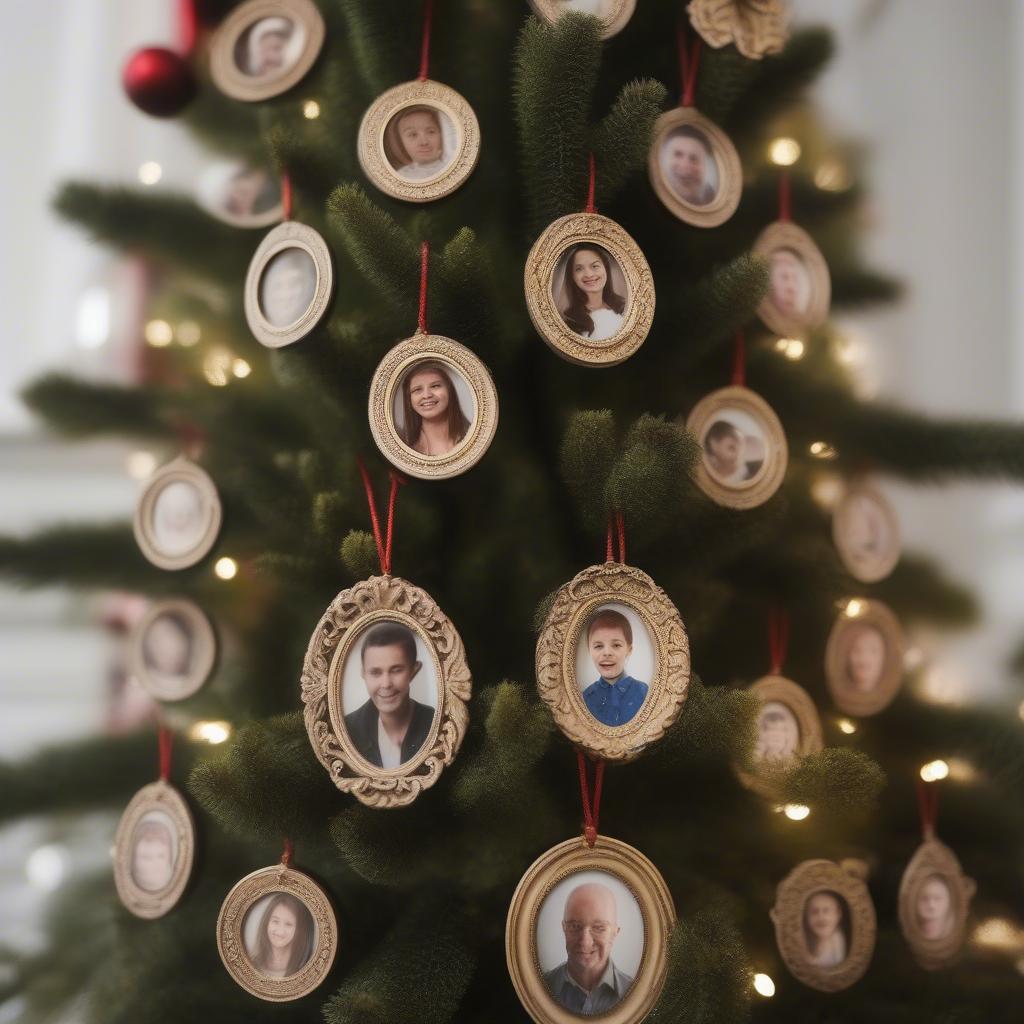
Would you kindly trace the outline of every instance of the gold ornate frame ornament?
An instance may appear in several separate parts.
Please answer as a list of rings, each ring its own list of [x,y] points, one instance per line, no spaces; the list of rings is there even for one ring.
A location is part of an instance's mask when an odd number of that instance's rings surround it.
[[[691,23],[707,44],[716,49],[733,42],[738,50],[747,59],[760,60],[764,55],[781,52],[789,36],[786,24],[788,12],[783,0],[691,0],[687,7]]]
[[[832,537],[843,565],[851,575],[860,582],[869,583],[877,582],[889,576],[899,561],[901,554],[900,524],[893,507],[879,490],[864,483],[859,483],[847,489],[833,510],[832,521]],[[848,533],[844,533],[844,514],[850,503],[859,499],[869,501],[877,507],[885,520],[891,540],[888,550],[880,557],[866,564],[863,560],[858,560],[848,538]]]
[[[825,671],[828,688],[837,707],[848,714],[859,716],[869,716],[880,712],[890,704],[900,689],[904,674],[905,639],[898,619],[889,607],[880,601],[859,598],[848,603],[833,625],[827,643],[825,657]],[[886,643],[885,663],[879,679],[871,691],[864,693],[853,692],[847,679],[847,662],[852,632],[864,626],[877,628]]]
[[[187,568],[201,561],[211,549],[216,541],[222,523],[222,508],[215,484],[206,472],[184,456],[179,456],[155,472],[146,482],[135,509],[133,527],[135,539],[144,556],[154,565],[164,570],[175,570]],[[195,545],[183,553],[167,553],[158,545],[153,528],[153,518],[157,500],[164,487],[177,482],[187,483],[197,490],[202,505],[203,527]]]
[[[144,787],[135,794],[123,813],[117,827],[113,849],[113,867],[115,884],[120,900],[129,911],[140,918],[153,919],[164,915],[178,903],[188,883],[193,865],[195,849],[195,821],[184,798],[173,786],[161,779]],[[152,893],[138,885],[132,875],[133,839],[137,827],[147,813],[162,812],[173,824],[177,852],[170,881],[163,889]]]
[[[667,976],[667,941],[676,921],[672,898],[664,879],[650,860],[632,846],[613,838],[598,835],[594,847],[589,847],[582,837],[568,840],[550,849],[534,862],[522,877],[511,900],[506,927],[506,955],[509,972],[516,992],[524,1008],[536,1024],[578,1024],[580,1016],[566,1009],[553,998],[546,986],[538,956],[536,935],[538,914],[543,901],[559,882],[579,872],[598,871],[612,875],[626,887],[638,903],[644,923],[644,946],[640,966],[632,984],[618,1004],[601,1015],[602,1024],[632,1024],[645,1018],[659,998]]]
[[[801,228],[789,221],[776,221],[765,228],[757,238],[752,251],[753,255],[769,260],[774,251],[784,249],[793,251],[800,259],[808,275],[809,293],[807,308],[802,314],[790,317],[778,309],[767,293],[756,310],[758,316],[769,329],[784,337],[805,337],[807,332],[821,326],[829,315],[831,296],[831,283],[829,269],[822,254],[809,234]]]
[[[571,362],[589,366],[608,366],[620,363],[630,356],[644,343],[653,321],[655,302],[653,277],[645,257],[634,239],[615,221],[595,213],[581,212],[563,216],[548,226],[535,242],[526,260],[524,282],[528,310],[535,329],[555,351]],[[616,260],[625,278],[627,292],[623,323],[615,334],[603,341],[592,341],[575,332],[565,321],[552,294],[553,278],[560,259],[572,246],[588,242],[601,246]]]
[[[338,945],[338,930],[334,911],[324,890],[307,875],[282,863],[254,871],[236,883],[223,902],[217,921],[217,945],[223,964],[236,983],[251,994],[267,1001],[282,1002],[297,999],[313,991],[323,982],[333,963]],[[316,945],[310,960],[293,975],[279,978],[264,974],[255,967],[246,952],[243,934],[246,914],[261,898],[280,892],[291,894],[301,901],[311,915],[316,927]]]
[[[602,26],[601,38],[605,40],[621,32],[632,16],[636,7],[636,0],[609,0],[609,12],[601,18]],[[565,11],[565,5],[560,3],[556,0],[530,0],[530,5],[536,15],[549,24],[554,24]]]
[[[753,760],[754,771],[738,769],[737,774],[743,784],[766,798],[777,798],[786,773],[801,759],[823,749],[823,732],[817,708],[808,693],[794,681],[780,675],[766,675],[748,687],[746,691],[758,697],[763,704],[772,701],[785,705],[793,715],[798,727],[798,745],[794,756],[786,760],[773,763]]]
[[[928,837],[916,851],[902,876],[899,892],[899,918],[902,932],[918,963],[927,970],[935,970],[948,965],[958,957],[965,940],[971,901],[976,891],[976,882],[965,875],[955,853],[932,835]],[[934,939],[924,937],[918,923],[915,906],[921,888],[932,876],[939,876],[947,886],[953,918],[949,935]]]
[[[872,958],[876,936],[876,914],[866,882],[868,870],[865,862],[858,860],[844,860],[838,863],[822,859],[803,861],[778,885],[775,904],[769,913],[774,925],[779,951],[791,973],[804,984],[823,992],[835,992],[849,987],[864,975]],[[832,968],[811,964],[803,933],[803,921],[806,904],[810,897],[823,890],[834,892],[843,898],[849,910],[851,932],[845,958]]]
[[[244,307],[248,325],[255,338],[266,347],[277,348],[292,344],[307,335],[319,322],[328,308],[334,288],[334,275],[330,252],[322,236],[308,225],[289,220],[278,225],[265,236],[254,253],[247,272],[244,290]],[[284,326],[275,325],[265,316],[259,301],[259,288],[264,273],[273,258],[292,247],[304,251],[312,260],[316,273],[316,282],[313,296],[307,308],[297,320]]]
[[[458,189],[475,169],[480,153],[480,129],[475,113],[464,97],[447,85],[428,79],[409,81],[393,87],[378,97],[365,113],[358,132],[358,159],[365,174],[376,187],[391,197],[411,202],[428,202],[445,197]],[[457,138],[457,150],[451,160],[435,175],[422,181],[405,180],[393,167],[385,150],[385,134],[390,121],[406,107],[426,105],[446,115],[454,126]]]
[[[217,651],[216,635],[208,617],[194,602],[184,599],[170,599],[156,602],[149,609],[132,634],[129,659],[131,673],[151,696],[162,701],[175,701],[185,699],[199,690],[208,678],[214,667]],[[175,686],[159,673],[152,672],[146,661],[144,647],[147,631],[163,615],[175,616],[184,621],[192,641],[194,654],[191,667],[181,686]]]
[[[783,482],[788,464],[788,447],[784,430],[777,416],[764,399],[748,388],[734,385],[716,390],[700,400],[687,417],[686,428],[696,439],[702,450],[702,456],[696,467],[696,482],[700,489],[719,505],[744,510],[761,505],[774,495]],[[762,467],[748,480],[733,484],[725,484],[716,479],[707,467],[704,451],[704,439],[706,433],[724,408],[734,408],[756,420],[764,431],[765,455]]]
[[[309,643],[301,676],[305,723],[313,750],[339,790],[351,793],[367,806],[389,808],[407,805],[436,782],[444,767],[451,764],[464,738],[469,718],[466,703],[471,697],[472,681],[461,638],[451,622],[428,593],[398,577],[381,576],[362,581],[337,595],[317,625]],[[415,755],[395,769],[382,769],[368,762],[358,753],[345,727],[342,700],[342,677],[347,656],[367,627],[382,621],[400,622],[420,637],[431,654],[438,684],[437,703],[430,733]]]
[[[247,0],[232,10],[213,35],[210,48],[210,71],[213,82],[223,93],[235,99],[250,102],[263,100],[285,93],[303,79],[318,58],[325,36],[325,26],[319,10],[311,0]],[[273,17],[283,17],[301,26],[305,34],[303,49],[292,66],[275,75],[255,76],[245,73],[236,62],[236,51],[242,35],[259,21]]]
[[[412,476],[423,479],[446,479],[467,471],[483,457],[493,440],[498,424],[498,393],[489,372],[481,360],[466,346],[441,335],[418,333],[413,337],[403,340],[388,352],[375,371],[370,385],[368,413],[371,432],[380,451],[396,467]],[[472,390],[474,404],[473,415],[466,436],[447,454],[435,456],[421,454],[403,441],[394,417],[394,399],[407,373],[424,361],[438,362],[461,375]]]
[[[598,759],[625,762],[635,759],[646,746],[660,738],[676,720],[686,699],[690,675],[690,658],[687,634],[678,611],[664,591],[642,570],[613,561],[585,569],[557,592],[536,644],[536,671],[538,692],[551,709],[555,721],[568,739]],[[589,617],[603,604],[621,603],[635,613],[643,623],[652,642],[656,670],[643,703],[629,722],[614,727],[597,721],[586,706],[576,675],[576,650]]]
[[[648,163],[649,176],[653,189],[665,207],[679,219],[693,226],[708,228],[720,225],[732,216],[740,202],[743,174],[740,158],[731,140],[721,128],[693,107],[677,107],[663,113],[654,125]],[[714,198],[705,205],[691,204],[680,197],[666,180],[661,165],[661,150],[669,134],[675,129],[685,125],[691,126],[704,134],[712,150],[712,157],[718,170],[719,186]]]

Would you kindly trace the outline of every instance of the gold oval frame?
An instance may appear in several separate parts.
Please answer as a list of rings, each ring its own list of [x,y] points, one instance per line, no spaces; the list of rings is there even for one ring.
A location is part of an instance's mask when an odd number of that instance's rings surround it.
[[[319,10],[311,0],[246,0],[231,11],[214,33],[210,44],[210,75],[218,89],[231,98],[247,102],[261,101],[282,94],[300,82],[312,67],[320,53],[325,37],[325,25]],[[293,66],[264,82],[243,72],[235,61],[235,49],[241,35],[255,23],[267,17],[283,17],[301,25],[306,34],[306,41],[301,53]]]
[[[596,871],[613,875],[630,891],[639,906],[644,924],[644,946],[640,966],[630,988],[618,1005],[600,1016],[602,1024],[630,1024],[645,1018],[659,998],[667,976],[667,941],[676,921],[675,909],[666,883],[652,862],[635,848],[619,840],[600,835],[592,848],[581,838],[573,838],[552,847],[529,867],[518,884],[511,901],[506,924],[506,955],[509,973],[520,1002],[536,1024],[577,1024],[581,1017],[561,1006],[549,993],[537,955],[536,930],[537,916],[542,903],[557,884],[569,876],[584,871]]]
[[[803,861],[778,885],[775,904],[770,911],[779,951],[790,972],[804,984],[823,992],[835,992],[849,987],[862,977],[870,964],[875,945],[877,922],[875,911],[866,883],[867,863],[857,860],[844,860],[838,863],[822,859]],[[804,909],[808,898],[821,890],[830,890],[837,893],[845,900],[851,916],[851,940],[845,959],[835,967],[827,968],[809,964],[802,933]]]
[[[875,583],[889,576],[901,558],[901,534],[899,521],[892,505],[878,489],[864,483],[859,483],[847,489],[832,511],[832,538],[842,563],[852,577],[863,583]],[[870,501],[879,509],[887,524],[892,542],[884,558],[879,558],[867,565],[855,559],[850,546],[843,534],[843,515],[848,503],[858,498]]]
[[[365,805],[383,808],[405,806],[437,781],[444,767],[452,763],[464,738],[469,718],[466,703],[471,697],[472,681],[461,638],[450,620],[426,592],[398,577],[380,576],[362,581],[336,595],[314,631],[305,656],[301,679],[306,729],[315,754],[340,790],[351,793]],[[415,756],[395,769],[382,769],[368,763],[355,748],[344,725],[340,680],[348,652],[367,626],[379,620],[399,621],[421,637],[432,654],[438,684],[437,703],[430,735]]]
[[[746,691],[758,697],[763,704],[772,701],[784,704],[794,716],[798,727],[798,747],[793,757],[775,764],[753,761],[754,771],[737,768],[737,775],[745,786],[767,798],[774,799],[779,797],[781,785],[787,772],[800,760],[823,749],[823,732],[820,718],[816,705],[805,689],[789,678],[770,674],[759,679],[748,687]]]
[[[247,323],[254,337],[267,348],[278,348],[297,342],[315,328],[326,312],[332,296],[334,285],[334,272],[329,249],[321,235],[308,225],[289,220],[278,225],[265,236],[254,253],[247,272],[244,289],[244,306]],[[312,261],[317,275],[313,297],[303,314],[295,321],[282,327],[274,326],[264,314],[259,302],[259,285],[271,259],[291,247],[305,251]]]
[[[622,362],[637,351],[647,337],[654,317],[655,297],[653,278],[645,257],[633,238],[615,221],[595,213],[580,212],[561,217],[548,226],[532,246],[525,265],[524,286],[528,310],[535,328],[550,347],[569,361],[585,366],[611,366]],[[562,255],[574,245],[587,242],[601,245],[616,260],[625,278],[628,293],[623,325],[611,338],[598,342],[592,342],[573,331],[566,323],[553,298],[551,284],[555,269]]]
[[[776,221],[766,227],[757,238],[751,254],[770,260],[771,252],[782,248],[794,250],[807,270],[810,291],[807,309],[801,316],[787,317],[771,302],[770,289],[756,309],[757,315],[769,329],[784,337],[805,338],[808,332],[822,325],[829,315],[831,296],[831,280],[828,266],[822,254],[809,234],[791,221]]]
[[[607,40],[622,31],[634,13],[636,6],[636,0],[611,0],[613,7],[609,15],[600,18],[602,25],[601,39]],[[566,12],[557,10],[557,0],[529,0],[531,8],[537,16],[547,23],[552,25]]]
[[[852,615],[845,609],[834,623],[828,638],[825,655],[825,670],[827,684],[835,705],[845,713],[857,716],[869,716],[884,710],[892,701],[901,688],[904,674],[905,639],[898,619],[889,607],[880,601],[858,598],[857,614]],[[886,643],[886,662],[878,682],[872,691],[866,694],[851,693],[845,682],[847,647],[846,632],[858,625],[869,625],[878,629]]]
[[[480,151],[480,129],[475,113],[464,97],[447,85],[428,79],[402,83],[386,91],[374,101],[363,116],[358,133],[357,153],[360,165],[369,180],[379,189],[391,197],[411,202],[430,202],[444,197],[454,192],[465,182],[476,167]],[[434,177],[421,182],[406,181],[393,169],[385,153],[384,144],[385,131],[392,118],[404,108],[420,104],[434,107],[447,115],[456,129],[458,137],[458,151],[448,165]]]
[[[153,919],[163,916],[179,902],[188,884],[194,862],[195,848],[195,826],[192,814],[183,796],[167,782],[160,780],[145,786],[134,795],[122,814],[116,830],[113,848],[113,870],[116,889],[123,905],[136,916],[145,919]],[[138,885],[131,876],[131,841],[137,826],[144,816],[153,811],[162,812],[170,818],[176,830],[178,856],[173,866],[171,881],[161,890],[151,893]]]
[[[678,717],[686,698],[690,676],[690,657],[688,639],[680,614],[666,593],[643,570],[613,561],[586,568],[558,590],[537,641],[535,662],[538,693],[551,709],[556,723],[569,740],[595,757],[609,761],[626,762],[635,759],[646,746],[660,738]],[[607,726],[597,721],[586,707],[575,673],[576,650],[582,629],[590,615],[601,605],[620,602],[634,611],[644,624],[653,643],[656,674],[650,682],[647,696],[631,721],[619,726]]]
[[[374,372],[370,385],[368,413],[371,432],[380,451],[391,463],[404,472],[421,479],[446,479],[462,473],[473,467],[486,453],[496,433],[499,411],[497,390],[485,365],[469,348],[447,337],[431,334],[418,333],[399,343],[387,353]],[[438,361],[457,371],[467,382],[474,396],[475,413],[466,436],[449,453],[439,456],[422,455],[401,440],[393,414],[394,396],[406,372],[423,360]]]
[[[185,699],[196,693],[208,679],[216,662],[217,646],[216,634],[210,619],[200,607],[190,600],[178,598],[158,601],[152,604],[132,633],[129,655],[129,665],[132,675],[152,697],[162,701],[177,701]],[[147,631],[161,615],[176,615],[185,620],[196,648],[195,664],[186,677],[187,684],[174,692],[150,671],[144,655],[144,642]]]
[[[744,510],[761,505],[774,495],[783,482],[788,466],[788,445],[783,427],[774,411],[760,395],[745,387],[732,385],[712,392],[700,400],[686,419],[686,428],[695,438],[700,446],[702,455],[696,466],[696,483],[704,493],[719,505]],[[748,481],[743,481],[740,486],[729,486],[718,481],[706,467],[704,455],[704,434],[723,407],[734,407],[759,421],[764,430],[766,451],[763,469]]]
[[[735,213],[741,197],[743,173],[740,158],[731,140],[720,127],[693,107],[677,107],[661,114],[654,126],[648,160],[648,174],[653,189],[664,206],[680,220],[695,227],[710,228],[724,223]],[[711,202],[702,206],[689,203],[680,197],[666,180],[662,172],[660,152],[667,135],[675,129],[688,124],[700,130],[707,138],[719,175],[719,188]]]
[[[283,864],[255,870],[237,882],[224,899],[217,919],[217,946],[223,964],[236,983],[250,994],[267,1001],[284,1002],[299,998],[313,991],[323,982],[333,963],[338,945],[338,928],[334,911],[324,890],[306,874]],[[310,913],[317,927],[317,945],[308,963],[293,975],[281,978],[271,978],[261,973],[254,967],[245,950],[243,931],[246,912],[261,899],[276,892],[287,892],[299,899]]]
[[[183,456],[179,456],[156,471],[146,481],[136,506],[133,519],[133,531],[138,546],[148,561],[159,568],[167,570],[179,570],[195,565],[205,557],[215,544],[222,522],[222,508],[216,487],[209,475],[196,464]],[[152,519],[157,499],[163,488],[174,482],[186,482],[198,491],[203,508],[205,525],[195,545],[188,551],[178,554],[165,554],[156,542],[152,532]]]
[[[976,891],[976,882],[965,875],[958,859],[951,849],[931,835],[919,847],[907,865],[900,882],[898,902],[900,926],[905,939],[919,965],[927,970],[936,970],[948,965],[957,959],[965,942],[971,901]],[[928,939],[922,935],[916,921],[915,903],[920,886],[932,875],[940,875],[950,892],[951,904],[955,912],[954,925],[949,935],[939,939]]]

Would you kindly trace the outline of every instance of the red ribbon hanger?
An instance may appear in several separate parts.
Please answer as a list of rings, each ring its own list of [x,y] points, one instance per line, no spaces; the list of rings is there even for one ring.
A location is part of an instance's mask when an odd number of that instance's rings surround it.
[[[592,152],[588,154],[588,193],[585,208],[585,212],[590,213],[596,213],[595,198],[596,179],[595,160]]]
[[[769,612],[769,643],[772,675],[781,675],[787,652],[790,630],[790,618],[786,611],[774,608]]]
[[[595,761],[594,777],[593,800],[591,798],[586,754],[577,748],[577,759],[584,819],[584,828],[583,833],[588,846],[593,847],[597,838],[600,806],[603,784],[605,761],[601,759]]]
[[[918,803],[923,835],[926,840],[934,838],[938,815],[939,793],[937,782],[927,782],[919,778],[917,784]]]
[[[281,183],[282,213],[282,221],[288,221],[292,219],[293,199],[293,192],[291,179],[289,174],[286,172],[282,174]]]
[[[426,81],[429,76],[430,43],[433,9],[433,0],[424,0],[423,24],[421,46],[421,56],[419,72],[417,77],[417,81]]]
[[[784,167],[780,169],[779,188],[779,221],[788,222],[791,220],[791,183],[788,169]]]
[[[687,45],[687,32],[685,20],[681,17],[677,26],[677,41],[680,75],[682,84],[680,106],[686,108],[694,107],[695,92],[701,49],[701,39],[698,35],[692,40],[688,52]]]
[[[158,731],[159,763],[159,779],[165,782],[169,780],[171,768],[173,737],[172,731],[161,725]]]
[[[617,560],[621,563],[625,563],[625,534],[624,517],[621,511],[617,510],[609,514],[607,530],[606,547],[606,561],[615,561],[614,542],[617,538],[619,552]]]
[[[737,330],[735,337],[732,378],[732,386],[745,387],[745,336],[743,330]]]
[[[421,245],[421,262],[418,319],[418,333],[428,334],[427,319],[428,270],[429,254],[429,242],[423,241]]]
[[[367,469],[361,457],[357,457],[357,463],[366,493],[370,514],[373,533],[377,550],[382,575],[391,575],[393,529],[398,487],[406,482],[397,472],[391,470],[389,474],[391,482],[389,496],[386,529],[386,533],[382,530],[372,486]]]

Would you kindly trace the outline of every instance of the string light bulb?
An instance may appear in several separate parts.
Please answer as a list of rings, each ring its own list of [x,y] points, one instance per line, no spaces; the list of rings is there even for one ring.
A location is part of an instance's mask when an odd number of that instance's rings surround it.
[[[832,460],[836,458],[838,454],[837,450],[831,445],[823,441],[815,441],[809,447],[810,454],[816,458],[824,460]]]
[[[798,142],[790,137],[778,137],[769,144],[769,159],[778,166],[790,166],[796,163],[801,154],[801,148]]]
[[[816,186],[824,191],[839,192],[847,190],[851,184],[850,176],[844,163],[836,158],[829,158],[822,161],[815,170],[814,177],[814,182]]]
[[[171,326],[167,321],[160,319],[154,319],[147,322],[144,329],[144,336],[147,343],[156,348],[168,347],[173,339],[173,331]]]
[[[949,773],[949,765],[943,760],[939,759],[930,762],[922,766],[920,770],[920,776],[923,781],[928,782],[932,782],[939,781],[948,777]]]
[[[807,805],[791,803],[784,806],[783,811],[786,817],[794,821],[801,821],[807,818],[810,813],[810,809]]]
[[[756,973],[753,982],[753,987],[758,994],[766,998],[774,996],[776,990],[773,980],[769,975],[762,973]]]
[[[237,562],[233,559],[229,557],[222,557],[215,562],[214,569],[215,575],[222,580],[231,580],[236,576],[238,569]]]
[[[162,167],[157,161],[146,161],[138,168],[138,178],[141,183],[148,186],[154,185],[159,182],[162,176]]]
[[[149,451],[139,450],[131,453],[127,456],[125,464],[128,475],[134,480],[145,480],[155,471],[157,463],[155,455]]]
[[[231,736],[231,728],[230,723],[223,721],[196,721],[189,730],[189,735],[192,740],[212,744],[218,744],[226,741]]]
[[[316,100],[310,99],[304,102],[302,110],[304,118],[311,120],[318,118],[320,115],[321,109],[319,104]]]
[[[841,732],[847,735],[853,735],[857,730],[856,724],[849,719],[845,718],[841,718],[837,722],[838,727]]]
[[[847,602],[844,608],[844,614],[849,618],[855,618],[861,615],[865,609],[865,604],[861,599],[855,598],[851,598]]]
[[[241,358],[235,358],[232,364],[232,371],[235,377],[241,379],[248,377],[251,372],[251,366],[247,361]]]
[[[988,918],[978,924],[972,936],[974,943],[981,946],[1008,951],[1020,949],[1024,935],[1011,921],[1005,918]]]
[[[806,348],[804,341],[800,339],[792,338],[779,338],[775,344],[776,350],[789,359],[795,361],[803,358]]]
[[[201,337],[201,329],[198,323],[194,321],[183,321],[178,325],[176,333],[178,343],[184,347],[191,347],[198,343]]]

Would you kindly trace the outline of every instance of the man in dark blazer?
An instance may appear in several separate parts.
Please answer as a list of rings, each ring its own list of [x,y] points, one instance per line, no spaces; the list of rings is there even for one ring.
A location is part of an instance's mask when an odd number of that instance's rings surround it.
[[[369,698],[362,706],[345,716],[345,727],[358,753],[371,764],[384,769],[396,769],[415,756],[429,736],[434,716],[434,708],[410,698],[410,685],[423,666],[416,656],[416,640],[411,630],[398,623],[386,622],[372,628],[362,642],[360,652],[362,674]]]

